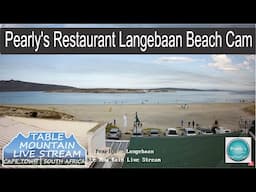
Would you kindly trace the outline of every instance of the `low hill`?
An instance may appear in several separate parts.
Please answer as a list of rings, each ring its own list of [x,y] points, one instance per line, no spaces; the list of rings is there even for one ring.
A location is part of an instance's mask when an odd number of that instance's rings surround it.
[[[1,80],[0,83],[0,91],[36,91],[49,91],[58,90],[71,89],[75,89],[74,87],[58,85],[48,84],[44,84],[28,82],[19,81],[13,80],[5,81]]]
[[[164,88],[144,89],[140,89],[120,88],[78,88],[70,86],[59,85],[51,84],[44,84],[31,82],[27,82],[15,80],[7,80],[9,81],[0,80],[0,92],[13,91],[38,91],[55,92],[59,92],[70,93],[74,92],[79,93],[136,93],[157,92],[164,92],[185,91],[205,91],[203,90],[198,89],[180,88]]]

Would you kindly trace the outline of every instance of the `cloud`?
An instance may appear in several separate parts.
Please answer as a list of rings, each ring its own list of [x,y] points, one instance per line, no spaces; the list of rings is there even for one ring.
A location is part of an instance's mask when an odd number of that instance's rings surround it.
[[[158,63],[170,63],[185,62],[192,62],[196,60],[194,59],[189,57],[185,57],[179,56],[180,57],[174,56],[164,56],[166,57],[161,57],[156,60],[155,62]]]
[[[239,66],[232,64],[232,60],[226,55],[212,55],[211,57],[213,61],[213,63],[209,63],[208,66],[222,71],[235,71],[239,70]]]
[[[244,60],[240,63],[234,64],[231,59],[231,58],[226,55],[212,55],[211,57],[213,61],[213,62],[208,64],[209,67],[214,68],[218,70],[225,71],[232,71],[245,70],[249,70],[251,71],[255,62],[255,55],[248,55],[244,56]]]
[[[255,55],[248,55],[244,56],[246,60],[250,61],[255,62]]]
[[[248,55],[244,56],[245,58],[245,60],[240,64],[239,65],[240,69],[253,70],[253,66],[255,63],[255,55]]]

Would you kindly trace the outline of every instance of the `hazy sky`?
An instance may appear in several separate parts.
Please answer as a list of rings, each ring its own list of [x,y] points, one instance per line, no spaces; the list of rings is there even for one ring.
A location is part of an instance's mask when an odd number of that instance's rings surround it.
[[[255,90],[255,55],[176,55],[172,54],[152,55],[138,54],[136,55],[0,55],[0,80],[7,80],[11,79],[43,83],[69,85],[84,88],[102,88],[106,87],[113,88],[146,88],[169,87],[189,88],[210,89],[247,90]],[[250,27],[254,28],[255,24],[0,24],[0,28],[15,27],[51,27],[68,28],[77,27],[75,28],[122,27],[126,28],[133,27],[143,27],[152,28],[157,27],[159,28],[164,27],[168,28],[175,27],[211,27],[215,28],[220,27]]]
[[[247,90],[254,90],[255,74],[255,55],[178,55],[170,54],[152,55],[138,54],[136,55],[0,55],[0,80],[6,80],[13,79],[18,80],[54,84],[69,85],[84,88],[102,88],[106,87],[113,88],[146,88],[169,87],[189,88],[210,89]]]

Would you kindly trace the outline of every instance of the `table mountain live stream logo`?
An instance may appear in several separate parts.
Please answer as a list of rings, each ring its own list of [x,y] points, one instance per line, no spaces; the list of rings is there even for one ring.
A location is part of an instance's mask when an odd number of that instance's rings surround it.
[[[251,146],[251,138],[249,137],[226,137],[225,140],[225,163],[248,163],[248,164],[250,167],[252,163]]]
[[[66,137],[65,132],[30,132],[27,137],[20,133],[9,143],[3,148],[3,165],[85,165],[87,154],[87,150],[85,149],[78,143],[73,135]]]

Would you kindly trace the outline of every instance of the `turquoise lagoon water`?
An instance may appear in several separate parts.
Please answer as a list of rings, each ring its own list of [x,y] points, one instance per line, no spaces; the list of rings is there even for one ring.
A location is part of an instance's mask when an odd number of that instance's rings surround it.
[[[113,93],[64,93],[42,92],[0,92],[0,104],[162,104],[181,103],[179,104],[188,103],[222,103],[241,102],[241,100],[250,101],[255,101],[255,92],[253,91],[242,92],[226,91],[177,91],[175,92],[169,92],[147,93],[123,93],[119,94]]]

